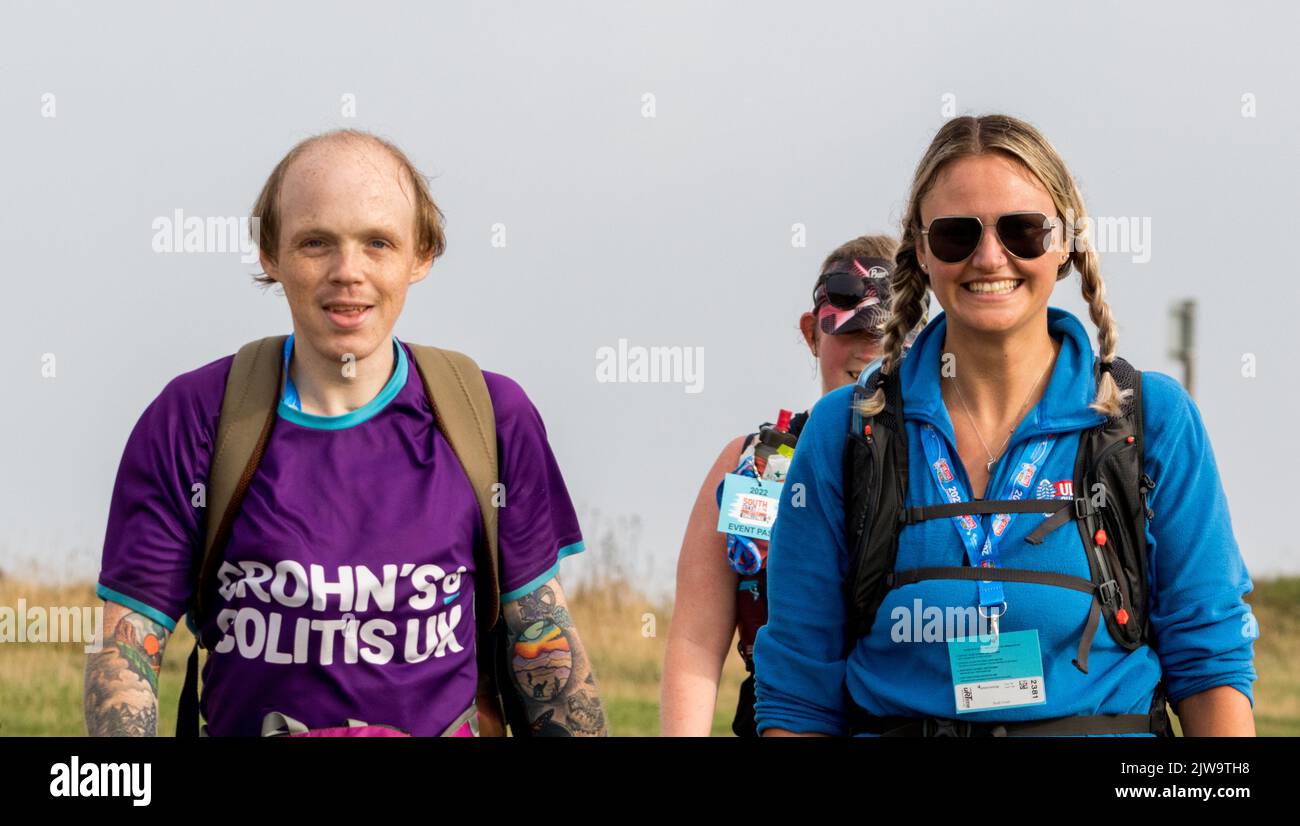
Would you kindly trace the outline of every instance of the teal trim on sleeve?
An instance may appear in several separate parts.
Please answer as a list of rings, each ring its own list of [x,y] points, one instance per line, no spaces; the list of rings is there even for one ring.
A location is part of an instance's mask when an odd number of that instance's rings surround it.
[[[160,611],[140,601],[127,596],[102,584],[97,584],[96,593],[100,598],[119,603],[153,620],[166,628],[169,633],[175,630],[176,621],[168,617]]]
[[[325,430],[342,430],[358,425],[372,418],[384,409],[406,384],[408,373],[408,361],[405,350],[394,335],[393,340],[396,362],[396,367],[393,374],[378,395],[360,408],[338,416],[324,416],[306,413],[292,405],[298,398],[297,392],[286,372],[284,393],[277,408],[279,417],[304,427]],[[286,354],[290,353],[291,339],[286,341]]]
[[[568,556],[581,552],[585,550],[585,544],[582,540],[560,548],[557,552],[555,563],[543,573],[532,579],[524,585],[501,595],[500,599],[503,604],[520,598],[530,593],[558,574],[561,560]]]

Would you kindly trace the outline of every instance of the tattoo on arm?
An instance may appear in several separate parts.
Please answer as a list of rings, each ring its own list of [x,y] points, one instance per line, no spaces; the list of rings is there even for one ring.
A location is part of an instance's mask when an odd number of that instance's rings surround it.
[[[567,609],[557,580],[552,580],[524,596],[505,605],[505,616],[510,646],[513,679],[532,723],[532,734],[542,736],[607,736],[606,722],[589,660]]]
[[[162,625],[139,613],[129,611],[120,618],[111,632],[106,631],[103,647],[100,651],[88,654],[85,667],[84,710],[88,734],[94,736],[154,736],[157,732],[157,707],[158,677],[168,632]]]

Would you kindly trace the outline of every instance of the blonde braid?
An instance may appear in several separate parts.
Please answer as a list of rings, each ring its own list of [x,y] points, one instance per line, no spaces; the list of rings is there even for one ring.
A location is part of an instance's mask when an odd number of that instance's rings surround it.
[[[1089,314],[1098,331],[1099,359],[1107,368],[1116,357],[1118,330],[1105,296],[1105,284],[1101,277],[1096,252],[1087,248],[1074,252],[1071,256],[1081,277],[1081,293],[1089,307]],[[1099,373],[1097,393],[1089,408],[1108,416],[1115,417],[1121,414],[1121,404],[1124,397],[1108,369],[1104,369]]]
[[[1118,330],[1108,304],[1096,254],[1087,237],[1088,222],[1081,193],[1063,160],[1047,139],[1030,124],[1008,115],[992,114],[979,117],[965,116],[951,119],[939,129],[916,168],[904,218],[902,238],[896,257],[891,314],[884,324],[882,374],[892,375],[896,371],[908,335],[923,319],[928,303],[928,279],[918,266],[917,253],[921,219],[920,204],[946,166],[961,158],[997,152],[1019,162],[1037,178],[1050,194],[1057,211],[1077,223],[1077,235],[1065,238],[1070,253],[1058,269],[1058,280],[1065,277],[1072,267],[1080,273],[1082,294],[1089,307],[1090,318],[1098,329],[1099,361],[1108,368],[1116,357]],[[1089,408],[1109,416],[1119,416],[1124,398],[1108,369],[1099,372],[1096,395]],[[860,414],[873,417],[883,409],[886,400],[882,389],[857,404]]]
[[[891,281],[891,312],[883,326],[884,334],[882,344],[882,375],[893,375],[903,357],[903,350],[909,333],[923,322],[928,308],[928,285],[923,273],[919,268],[915,252],[916,230],[910,225],[904,228],[903,239],[895,258],[896,265]],[[871,396],[858,402],[858,412],[867,417],[876,416],[885,406],[885,394],[882,386]]]

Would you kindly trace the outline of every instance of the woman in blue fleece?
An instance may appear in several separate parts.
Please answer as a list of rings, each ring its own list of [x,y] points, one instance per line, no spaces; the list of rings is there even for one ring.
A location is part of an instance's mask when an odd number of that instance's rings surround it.
[[[1153,642],[1128,652],[1101,625],[1095,636],[1085,672],[1073,663],[1094,597],[1065,587],[1038,583],[924,579],[887,590],[867,637],[848,638],[843,592],[847,566],[842,458],[855,386],[832,391],[816,405],[802,434],[784,490],[769,556],[769,619],[755,641],[757,727],[764,734],[936,733],[971,722],[976,733],[1014,733],[1027,722],[1069,717],[1149,714],[1160,682],[1187,735],[1254,735],[1252,701],[1254,620],[1242,596],[1252,587],[1232,531],[1228,508],[1208,438],[1195,405],[1176,381],[1160,373],[1142,373],[1146,473],[1155,483],[1148,497],[1149,616]],[[884,340],[883,372],[899,371],[909,455],[907,506],[936,505],[958,499],[1071,498],[1079,434],[1120,411],[1120,391],[1110,373],[1093,368],[1116,357],[1117,327],[1106,302],[1096,254],[1076,228],[1088,225],[1079,189],[1058,153],[1033,126],[1006,116],[952,119],[940,129],[916,170],[896,261],[893,309]],[[1023,541],[1045,515],[1020,512],[990,541],[991,516],[931,519],[902,527],[895,570],[973,564],[1056,572],[1090,579],[1083,541],[1071,522],[1035,545]],[[1078,271],[1101,353],[1095,356],[1085,328],[1071,313],[1047,306],[1054,286],[1072,268]],[[902,359],[902,339],[927,307],[929,290],[943,308]],[[981,618],[977,634],[951,620],[974,608]],[[874,416],[884,405],[883,392],[865,399],[861,413]],[[884,718],[930,722],[875,728],[861,723]]]

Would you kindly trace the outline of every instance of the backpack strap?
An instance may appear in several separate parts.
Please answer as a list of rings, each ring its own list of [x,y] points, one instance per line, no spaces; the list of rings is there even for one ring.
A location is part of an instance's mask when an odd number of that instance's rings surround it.
[[[519,705],[512,704],[513,694],[499,692],[498,670],[505,674],[507,642],[500,600],[497,495],[499,491],[497,444],[494,415],[490,395],[480,369],[472,359],[459,352],[428,346],[409,344],[433,411],[435,422],[459,460],[472,486],[481,515],[484,541],[474,550],[479,575],[475,577],[475,611],[477,634],[478,684],[477,699],[481,736],[504,736],[507,719],[515,736],[525,736],[531,731]]]
[[[1140,372],[1118,357],[1111,365],[1098,365],[1097,371],[1110,371],[1121,393],[1121,413],[1081,433],[1074,471],[1074,508],[1061,510],[1043,522],[1026,539],[1032,544],[1040,544],[1046,535],[1073,518],[1078,525],[1094,588],[1094,596],[1073,664],[1086,675],[1090,647],[1103,618],[1113,640],[1129,652],[1149,642],[1146,522],[1149,512],[1145,497],[1152,484],[1143,467],[1143,421]]]
[[[902,393],[897,373],[886,375],[878,368],[854,389],[850,432],[846,439],[843,456],[846,543],[849,558],[845,584],[849,641],[853,641],[870,633],[878,609],[890,585],[898,550],[898,534],[905,514],[904,505],[908,481],[908,440],[904,425]],[[882,386],[885,392],[885,407],[874,416],[863,417],[857,406]]]
[[[475,606],[479,679],[476,703],[482,736],[501,736],[506,732],[496,672],[506,643],[501,617],[496,508],[493,503],[497,480],[497,447],[494,412],[483,375],[472,359],[458,352],[409,344],[437,424],[454,451],[473,487],[483,523],[483,542],[475,550],[475,563],[482,575],[477,576]],[[246,344],[236,353],[226,384],[210,475],[206,514],[221,513],[220,520],[207,519],[203,557],[199,566],[191,627],[198,630],[206,608],[206,593],[211,589],[233,521],[259,463],[274,425],[283,380],[281,355],[286,335],[265,338]],[[178,711],[177,736],[199,735],[198,650],[202,643],[196,630],[196,644],[189,658]],[[515,736],[529,733],[525,718],[519,725],[511,718]]]
[[[472,359],[461,353],[423,345],[409,344],[433,411],[435,422],[460,462],[468,477],[481,513],[486,552],[481,561],[485,566],[476,580],[476,617],[478,626],[484,630],[491,627],[500,611],[498,574],[499,564],[497,526],[498,516],[493,497],[498,493],[498,468],[495,420],[490,395],[480,369]]]
[[[196,640],[187,662],[185,679],[179,703],[176,736],[195,737],[199,735],[198,666],[201,620],[207,609],[207,595],[213,583],[232,524],[255,472],[274,425],[282,381],[282,351],[287,335],[268,337],[245,344],[235,355],[228,375],[209,474],[204,513],[205,533],[204,551],[198,567],[193,606],[189,614]]]
[[[1093,580],[1098,586],[1098,600],[1094,601],[1076,665],[1086,673],[1086,647],[1103,617],[1115,643],[1130,651],[1149,643],[1148,588],[1148,553],[1145,524],[1149,513],[1145,498],[1152,484],[1144,469],[1144,452],[1141,372],[1119,357],[1111,365],[1100,368],[1110,371],[1123,396],[1120,414],[1081,434],[1075,469],[1075,495],[1088,501],[1078,522]]]
[[[1074,502],[967,503],[957,506],[963,513],[991,511],[1052,512],[1026,540],[1038,545],[1049,532],[1073,519],[1079,525],[1090,568],[1090,580],[1051,573],[1001,569],[992,578],[1009,581],[1039,582],[1093,594],[1093,600],[1074,664],[1086,674],[1089,648],[1103,617],[1114,640],[1128,651],[1152,642],[1147,606],[1149,586],[1146,520],[1153,517],[1146,498],[1155,484],[1145,472],[1141,372],[1119,357],[1112,364],[1098,367],[1110,371],[1123,395],[1121,414],[1081,434],[1074,475]],[[972,579],[988,577],[989,572],[948,568],[895,572],[898,533],[904,525],[952,514],[956,508],[946,505],[906,508],[908,454],[900,388],[897,376],[881,376],[879,368],[857,385],[844,457],[845,524],[849,562],[846,583],[850,641],[869,634],[880,604],[889,588],[924,579]],[[1172,734],[1165,707],[1163,680],[1155,686],[1150,713],[1152,732]],[[885,389],[886,406],[873,417],[862,416],[856,406],[874,393],[879,386]],[[1094,490],[1104,495],[1094,503]]]

